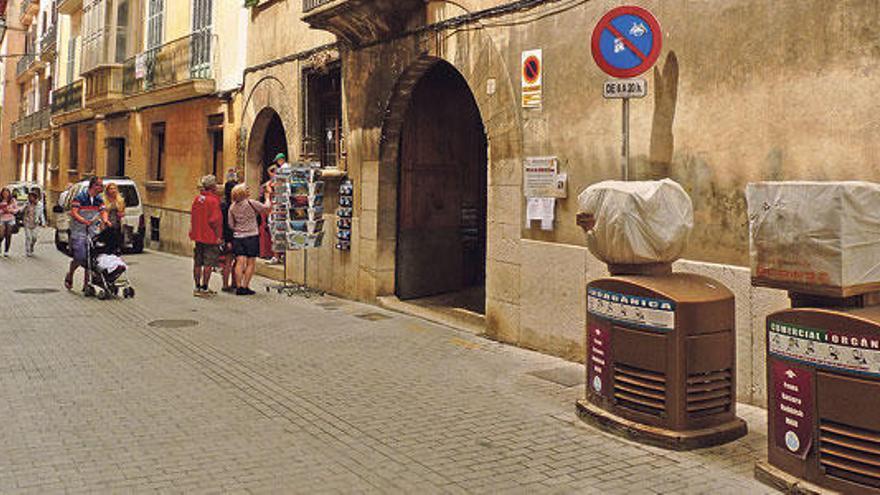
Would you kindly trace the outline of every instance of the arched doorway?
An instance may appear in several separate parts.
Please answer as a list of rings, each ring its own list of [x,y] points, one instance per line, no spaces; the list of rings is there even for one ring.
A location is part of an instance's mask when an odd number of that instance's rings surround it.
[[[273,111],[265,135],[263,143],[263,155],[262,159],[263,169],[261,183],[269,179],[268,172],[269,167],[278,153],[288,154],[287,141],[283,124],[279,115]]]
[[[251,130],[248,142],[248,176],[257,179],[262,183],[268,180],[268,169],[277,153],[288,155],[288,148],[285,128],[280,116],[273,108],[265,107],[258,113]]]
[[[473,95],[461,74],[448,62],[440,61],[430,67],[415,86],[400,132],[397,237],[395,287],[399,299],[414,299],[443,294],[450,298],[450,304],[483,313],[485,306],[487,175],[487,139],[480,113]]]

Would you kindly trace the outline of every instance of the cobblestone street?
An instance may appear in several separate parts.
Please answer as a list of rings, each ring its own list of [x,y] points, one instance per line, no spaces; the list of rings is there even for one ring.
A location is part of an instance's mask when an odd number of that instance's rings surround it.
[[[0,492],[285,492],[461,493],[468,492],[578,493],[763,493],[769,490],[753,479],[753,465],[766,449],[765,414],[758,409],[740,405],[740,414],[750,423],[750,435],[730,445],[688,453],[669,452],[624,441],[585,426],[576,418],[574,402],[583,392],[581,366],[363,304],[332,298],[285,297],[263,291],[266,281],[257,279],[258,295],[247,299],[222,294],[211,300],[192,298],[190,260],[156,253],[127,257],[138,296],[134,300],[101,301],[83,298],[78,292],[20,293],[21,289],[61,289],[66,260],[47,242],[39,243],[37,258],[23,258],[19,236],[14,257],[0,260],[0,310],[5,316],[0,332],[0,436]]]

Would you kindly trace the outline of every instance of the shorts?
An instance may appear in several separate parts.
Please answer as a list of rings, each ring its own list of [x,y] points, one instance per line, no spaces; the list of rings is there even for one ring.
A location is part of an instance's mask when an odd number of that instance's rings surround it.
[[[88,256],[88,252],[87,239],[83,237],[78,237],[72,236],[69,244],[73,260],[83,266],[87,266]]]
[[[233,242],[233,253],[237,256],[241,256],[255,258],[259,256],[260,252],[260,242],[259,235],[253,236],[242,238],[235,238]]]
[[[208,244],[196,242],[193,256],[195,266],[202,266],[215,267],[219,266],[220,246],[215,244]]]

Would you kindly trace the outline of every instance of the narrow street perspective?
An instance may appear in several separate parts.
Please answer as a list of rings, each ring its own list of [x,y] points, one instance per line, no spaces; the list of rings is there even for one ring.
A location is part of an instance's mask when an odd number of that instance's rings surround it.
[[[0,469],[0,493],[733,493],[880,495],[880,113],[880,7],[873,0],[0,0]]]
[[[262,291],[252,299],[225,297],[192,300],[188,259],[153,253],[128,258],[138,296],[127,300],[101,301],[58,289],[67,260],[41,241],[36,258],[15,257],[1,260],[4,285],[0,309],[5,316],[0,335],[0,392],[3,396],[0,489],[3,493],[108,492],[132,491],[302,493],[462,493],[466,492],[641,493],[763,493],[769,490],[752,479],[754,460],[762,454],[764,414],[757,408],[746,409],[754,432],[736,443],[696,453],[677,453],[639,445],[592,430],[578,421],[572,404],[582,393],[584,367],[367,305],[328,297],[290,297]]]

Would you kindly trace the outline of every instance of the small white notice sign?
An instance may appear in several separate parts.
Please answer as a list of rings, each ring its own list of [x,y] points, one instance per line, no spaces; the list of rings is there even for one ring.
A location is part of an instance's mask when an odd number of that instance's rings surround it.
[[[647,94],[647,80],[640,78],[632,79],[614,79],[605,81],[603,85],[603,97],[607,99],[624,98],[644,98]]]

